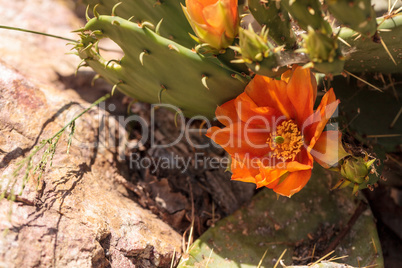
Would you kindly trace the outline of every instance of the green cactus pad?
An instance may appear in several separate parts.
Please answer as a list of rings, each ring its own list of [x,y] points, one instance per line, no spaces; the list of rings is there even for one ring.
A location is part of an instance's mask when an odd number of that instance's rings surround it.
[[[296,41],[295,36],[293,32],[291,27],[290,18],[288,12],[284,9],[282,5],[278,5],[278,1],[271,1],[263,2],[259,0],[249,0],[249,7],[250,11],[259,24],[266,25],[269,30],[269,35],[276,43],[280,45],[284,44],[287,48],[291,48],[295,46]]]
[[[373,36],[376,32],[377,28],[376,21],[376,15],[370,0],[326,0],[325,2],[328,6],[328,10],[332,13],[337,20],[345,26],[350,28],[368,37]]]
[[[395,73],[400,73],[402,69],[402,48],[401,44],[402,32],[402,13],[389,18],[379,17],[377,21],[379,32],[379,36],[383,41],[396,62],[396,66],[383,46],[380,42],[375,42],[370,38],[358,37],[358,33],[343,26],[339,36],[351,46],[342,45],[342,49],[347,53],[343,53],[346,56],[345,69],[350,72],[372,72]]]
[[[162,37],[146,27],[118,17],[108,16],[101,16],[90,20],[83,29],[82,44],[77,47],[80,57],[99,74],[110,83],[115,84],[120,91],[141,101],[151,103],[167,103],[179,107],[186,116],[203,115],[209,118],[213,118],[216,107],[240,94],[245,88],[247,81],[242,75],[219,65],[218,60],[208,59],[168,39]],[[93,44],[103,37],[108,37],[118,44],[125,54],[122,59],[107,63],[92,47],[97,47]]]
[[[337,97],[342,100],[339,106],[340,115],[345,118],[344,122],[345,126],[341,126],[342,128],[346,126],[355,132],[353,136],[360,138],[361,142],[368,143],[372,145],[378,145],[382,147],[385,152],[390,152],[399,151],[398,147],[402,144],[402,130],[401,117],[392,125],[398,114],[401,108],[400,100],[402,97],[402,86],[398,84],[394,84],[395,92],[390,85],[382,92],[375,90],[369,86],[365,85],[359,88],[355,85],[354,78],[350,78],[351,82],[347,83],[343,77],[336,77],[331,85],[334,89]],[[369,76],[363,77],[362,79],[368,80]],[[376,82],[372,80],[368,81],[372,83]]]
[[[293,0],[282,0],[281,3],[284,7],[292,16],[297,22],[299,26],[305,30],[308,30],[308,26],[312,28],[326,34],[331,34],[332,30],[330,24],[324,20],[321,8],[321,3],[317,0],[305,0],[301,1]]]
[[[90,5],[91,10],[97,4],[96,11],[102,15],[111,15],[114,7],[115,7],[114,14],[125,19],[132,18],[131,21],[139,23],[146,21],[156,25],[163,19],[160,29],[161,36],[172,40],[188,48],[192,47],[197,43],[190,37],[189,33],[194,34],[191,27],[182,11],[181,5],[185,2],[181,0],[170,0],[166,1],[162,0],[127,1],[121,0],[86,0],[85,2]],[[115,5],[122,2],[119,6]]]
[[[332,173],[315,165],[312,177],[306,187],[290,198],[281,197],[277,200],[276,194],[271,189],[265,189],[255,196],[249,205],[237,211],[232,215],[220,221],[201,236],[191,247],[188,259],[181,262],[178,267],[206,267],[207,262],[210,268],[216,267],[273,267],[283,251],[288,249],[283,258],[285,264],[290,265],[298,259],[304,259],[311,260],[311,254],[315,245],[315,256],[322,257],[322,251],[327,249],[328,245],[346,225],[358,206],[359,199],[351,195],[351,189],[332,191],[328,189],[338,180],[338,174]],[[336,248],[334,255],[339,256],[349,256],[336,261],[358,267],[375,264],[383,268],[383,261],[381,247],[373,217],[368,208],[358,219],[349,232]],[[318,259],[313,258],[313,262]],[[259,264],[262,258],[261,266]]]

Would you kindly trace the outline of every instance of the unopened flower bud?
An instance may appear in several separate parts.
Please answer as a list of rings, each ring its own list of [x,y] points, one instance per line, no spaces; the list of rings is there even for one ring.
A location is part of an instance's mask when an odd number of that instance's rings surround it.
[[[366,181],[368,181],[368,175],[369,175],[372,168],[372,165],[376,159],[373,159],[369,161],[364,161],[366,160],[362,157],[352,157],[345,159],[341,167],[341,175],[348,180],[355,183],[360,184]]]
[[[198,39],[197,41],[209,44],[213,48],[218,50],[226,48],[232,44],[234,39],[237,35],[239,26],[239,20],[237,0],[186,0],[186,7],[182,6],[184,13],[188,20]]]

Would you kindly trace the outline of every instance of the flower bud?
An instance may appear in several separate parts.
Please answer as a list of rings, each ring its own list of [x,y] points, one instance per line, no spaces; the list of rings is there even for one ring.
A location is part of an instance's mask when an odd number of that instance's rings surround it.
[[[268,37],[268,32],[264,27],[260,34],[255,33],[250,24],[249,30],[244,29],[240,29],[239,34],[240,43],[239,44],[240,49],[239,51],[242,55],[243,60],[248,63],[255,61],[261,61],[270,55],[271,49],[273,49],[273,46],[269,44]]]
[[[259,34],[255,32],[250,24],[248,29],[239,28],[239,46],[230,46],[230,48],[239,53],[237,59],[231,61],[231,63],[245,63],[247,67],[261,75],[272,77],[276,77],[288,69],[285,67],[279,68],[279,52],[282,51],[284,46],[279,46],[275,47],[268,38],[268,29],[264,26]]]
[[[357,184],[361,184],[366,181],[368,181],[368,176],[372,168],[372,165],[376,159],[373,159],[369,161],[365,161],[363,157],[351,157],[346,159],[345,159],[341,167],[341,175],[348,180]]]
[[[206,43],[218,50],[226,48],[231,45],[238,32],[239,24],[238,7],[237,0],[186,0],[186,7],[182,6],[185,15],[195,33],[198,38],[193,38],[200,42]]]
[[[304,36],[305,43],[304,44],[310,59],[313,64],[315,69],[321,72],[325,73],[340,74],[343,70],[345,60],[339,47],[337,38],[334,36],[330,36],[324,33],[308,28],[308,34]]]

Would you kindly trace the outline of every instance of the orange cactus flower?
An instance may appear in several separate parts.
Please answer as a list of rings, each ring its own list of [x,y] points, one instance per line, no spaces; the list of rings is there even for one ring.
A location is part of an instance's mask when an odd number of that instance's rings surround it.
[[[184,13],[192,27],[200,42],[208,43],[212,47],[219,50],[226,48],[231,45],[238,32],[239,23],[238,8],[237,0],[186,0],[186,7],[182,6]]]
[[[265,186],[272,189],[278,194],[289,197],[301,190],[306,184],[311,176],[314,160],[326,168],[333,166],[342,158],[348,155],[343,149],[341,141],[341,133],[336,130],[323,131],[328,121],[336,110],[339,102],[331,88],[324,96],[315,112],[313,108],[317,93],[317,86],[316,81],[310,70],[297,66],[281,75],[281,81],[258,75],[248,84],[244,92],[235,99],[229,101],[218,107],[216,111],[217,119],[226,127],[222,129],[218,127],[213,127],[208,130],[207,136],[220,145],[229,153],[232,159],[231,168],[233,180],[255,183],[259,187]]]

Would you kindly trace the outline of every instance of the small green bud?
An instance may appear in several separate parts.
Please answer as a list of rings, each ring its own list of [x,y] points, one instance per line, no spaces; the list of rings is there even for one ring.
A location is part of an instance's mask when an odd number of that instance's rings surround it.
[[[268,30],[264,27],[260,34],[255,33],[253,29],[250,24],[249,29],[245,29],[239,28],[239,37],[240,41],[239,42],[240,50],[242,55],[242,59],[246,62],[249,63],[258,61],[259,62],[273,53],[271,51],[274,47],[269,43],[268,36]]]
[[[340,50],[338,43],[337,37],[332,35],[328,35],[318,31],[316,31],[311,28],[309,28],[307,35],[304,35],[304,46],[308,54],[311,61],[314,65],[315,69],[321,72],[325,73],[340,74],[343,70],[345,60]]]
[[[346,158],[341,166],[341,175],[348,180],[357,184],[361,184],[368,180],[368,175],[369,175],[372,168],[372,165],[376,159],[373,159],[369,161],[366,160],[362,157],[349,157],[351,158]]]

